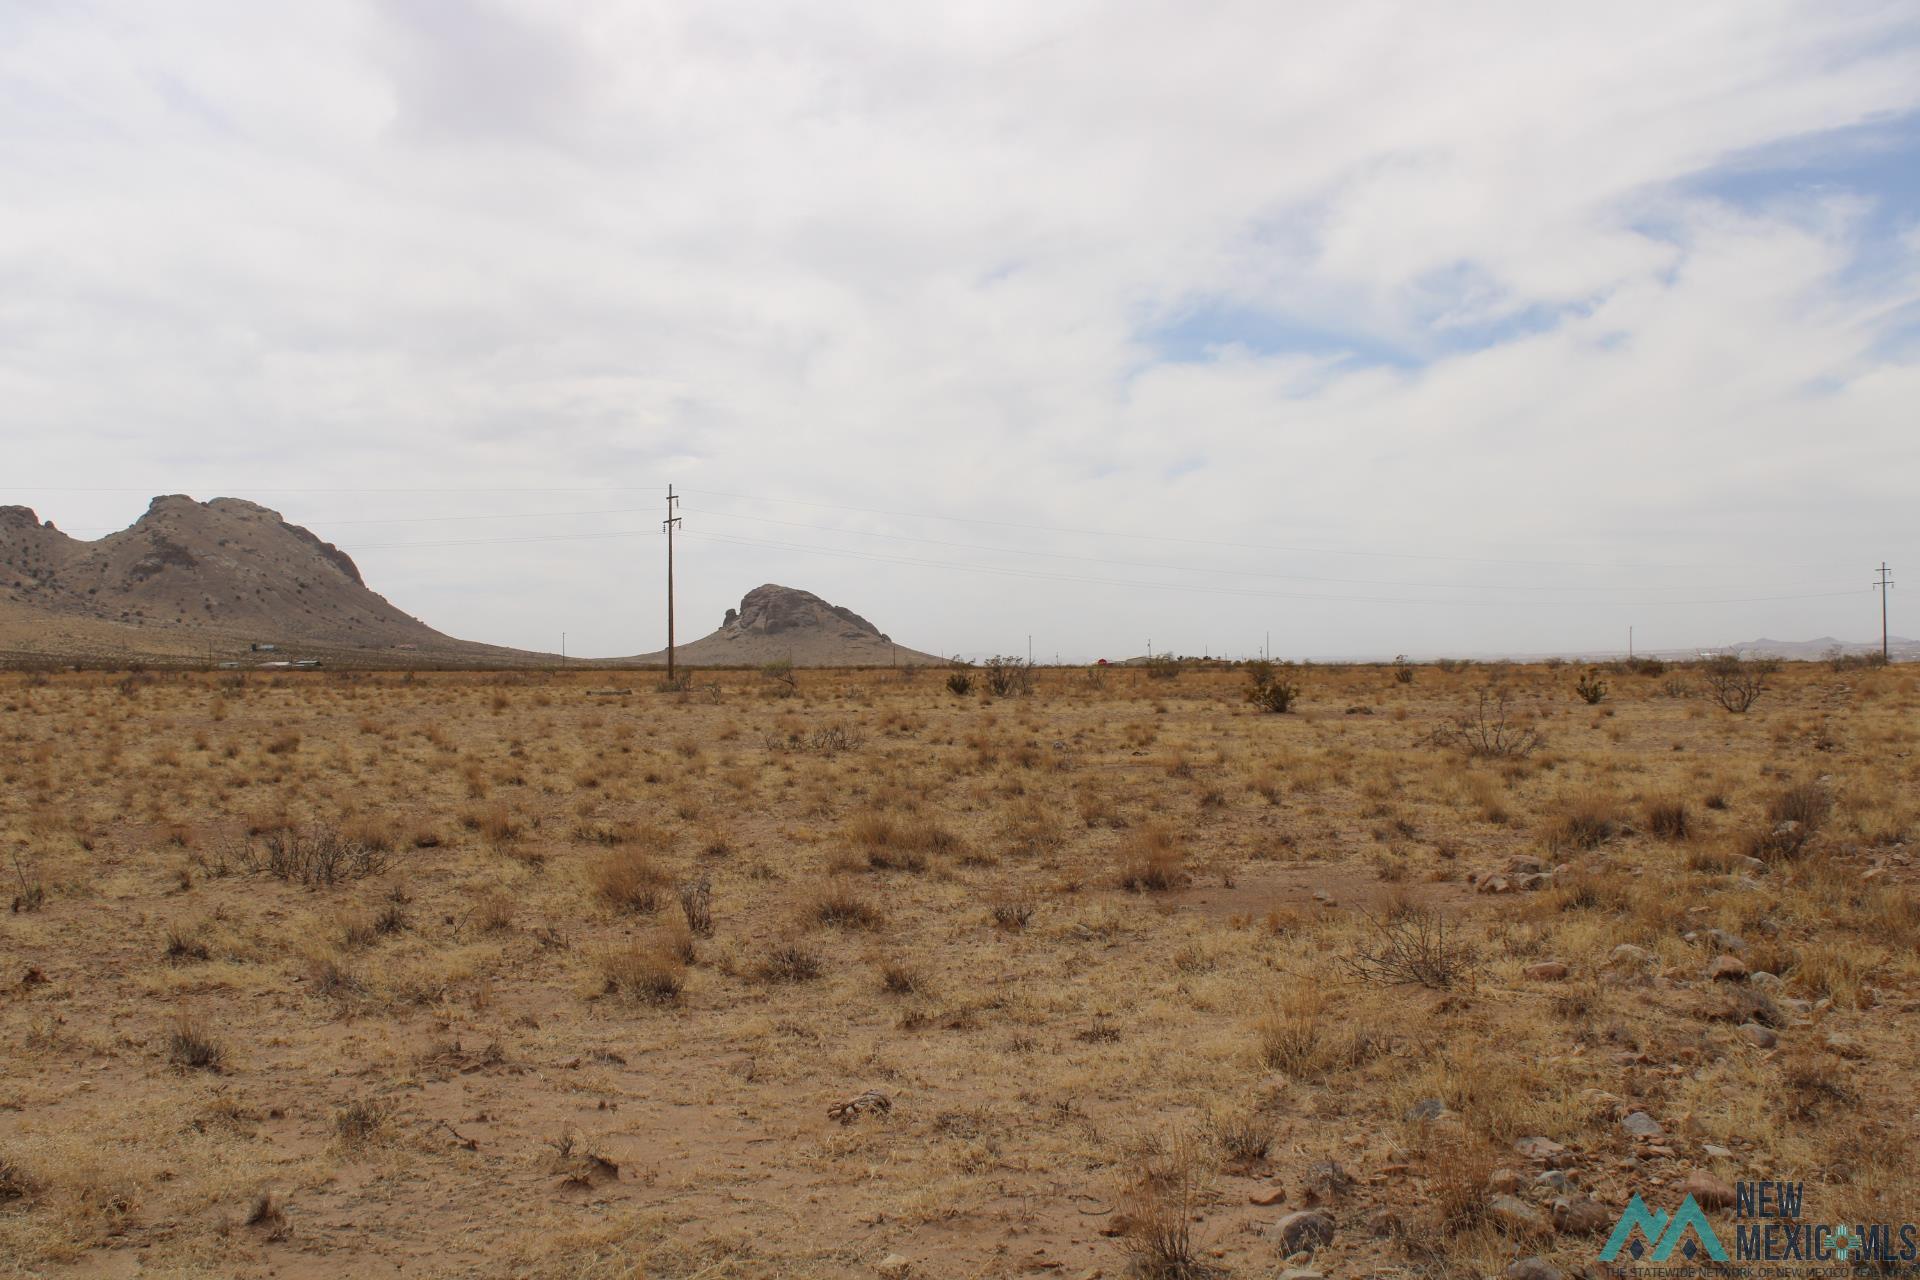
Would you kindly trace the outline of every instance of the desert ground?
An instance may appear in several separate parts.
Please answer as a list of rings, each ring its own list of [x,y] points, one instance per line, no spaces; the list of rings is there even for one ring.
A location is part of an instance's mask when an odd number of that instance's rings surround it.
[[[1248,702],[1245,670],[1042,670],[1031,693],[952,692],[943,672],[697,673],[683,692],[644,672],[0,674],[0,875],[0,1273],[37,1276],[604,1277],[1498,1275],[1518,1262],[1599,1273],[1598,1249],[1630,1194],[1671,1210],[1686,1188],[1724,1225],[1728,1183],[1799,1180],[1816,1221],[1898,1224],[1920,1218],[1920,960],[1920,669],[1785,665],[1745,714],[1723,710],[1689,667],[1603,669],[1600,702],[1577,695],[1582,666],[1283,667],[1300,696],[1284,715]]]

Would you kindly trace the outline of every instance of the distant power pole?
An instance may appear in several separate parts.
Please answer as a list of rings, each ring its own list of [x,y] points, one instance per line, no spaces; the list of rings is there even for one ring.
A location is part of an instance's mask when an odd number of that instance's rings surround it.
[[[1882,642],[1883,664],[1890,661],[1888,634],[1888,593],[1894,584],[1890,576],[1890,570],[1884,560],[1878,571],[1876,583],[1882,597]]]
[[[667,490],[667,518],[662,522],[667,538],[667,676],[670,683],[675,679],[674,571],[673,558],[674,533],[681,520],[677,515],[677,498],[670,483]]]
[[[1630,623],[1629,630],[1628,657],[1630,662],[1633,658],[1634,650],[1634,627]]]
[[[567,633],[562,631],[560,641],[560,654],[561,664],[564,666],[566,662],[566,647]]]

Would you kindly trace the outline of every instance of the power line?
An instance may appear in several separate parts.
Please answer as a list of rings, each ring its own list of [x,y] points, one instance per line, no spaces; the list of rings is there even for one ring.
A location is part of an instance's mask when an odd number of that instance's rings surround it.
[[[1235,542],[1211,539],[1170,537],[1163,534],[1078,528],[949,515],[925,511],[911,512],[697,489],[689,492],[778,505],[790,505],[914,519],[923,519],[985,525],[1034,531],[1232,548],[1256,551],[1394,559],[1406,559],[1539,567],[1699,569],[1723,565],[1692,562],[1613,562],[1477,557],[1425,552],[1395,552]],[[1836,566],[1802,563],[1793,567],[1828,568]]]
[[[1851,591],[1786,595],[1655,601],[1544,601],[1455,600],[1254,591],[1235,588],[1111,579],[992,566],[959,564],[954,562],[913,557],[886,556],[843,549],[817,547],[712,533],[685,534],[724,544],[772,548],[840,558],[1045,581],[1072,582],[1151,590],[1165,590],[1258,598],[1389,605],[1424,605],[1489,607],[1653,607],[1725,604],[1827,598],[1856,595]]]
[[[1616,591],[1628,587],[1641,590],[1688,591],[1697,589],[1697,584],[1628,584],[1608,586],[1431,582],[1291,574],[1259,570],[1230,569],[1155,561],[1142,561],[968,543],[908,535],[812,524],[698,508],[685,508],[701,515],[756,523],[953,548],[1117,566],[1330,584],[1503,591]],[[1786,583],[1727,584],[1732,589],[1766,590],[1821,585],[1818,581]]]
[[[1882,606],[1883,663],[1890,662],[1888,619],[1888,595],[1894,585],[1887,562],[1883,560],[1882,564],[1877,571],[1877,579],[1874,585],[1880,593]]]

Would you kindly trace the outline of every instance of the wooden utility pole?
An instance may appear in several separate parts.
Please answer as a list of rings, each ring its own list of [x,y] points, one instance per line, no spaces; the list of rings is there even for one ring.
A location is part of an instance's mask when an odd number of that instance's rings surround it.
[[[1893,584],[1888,566],[1884,560],[1878,571],[1876,583],[1882,597],[1882,643],[1883,665],[1890,661],[1888,634],[1888,594]]]
[[[673,558],[674,533],[681,520],[677,515],[677,498],[670,483],[667,490],[667,518],[662,522],[667,538],[667,674],[669,684],[675,680],[674,564]]]

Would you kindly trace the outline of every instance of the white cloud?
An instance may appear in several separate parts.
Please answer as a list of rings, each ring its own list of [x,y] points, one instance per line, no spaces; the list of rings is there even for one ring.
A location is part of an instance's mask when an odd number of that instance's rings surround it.
[[[1920,255],[1912,236],[1871,241],[1848,191],[1811,206],[1729,208],[1676,186],[1702,170],[1782,140],[1911,114],[1920,103],[1920,28],[1897,7],[1864,4],[1492,5],[1461,15],[1433,6],[920,5],[394,4],[361,6],[105,5],[0,16],[0,416],[14,484],[250,491],[347,546],[653,527],[651,516],[363,526],[350,519],[633,506],[639,496],[273,494],[263,488],[688,486],[687,612],[704,619],[765,578],[814,588],[930,648],[1009,649],[1031,629],[1068,653],[1130,651],[1153,625],[1157,644],[1244,646],[1270,623],[1292,651],[1513,648],[1604,642],[1632,610],[1538,604],[1559,583],[1616,601],[1720,594],[1716,582],[1861,584],[1850,566],[1915,549],[1900,482],[1920,461],[1903,421],[1917,372],[1886,353]],[[631,539],[362,551],[370,581],[435,624],[477,638],[614,653],[657,644],[657,546]],[[1219,541],[1677,568],[1524,570],[1441,560],[1252,553],[723,501],[699,489]],[[1276,312],[1291,326],[1406,354],[1401,368],[1276,349],[1255,332],[1211,362],[1170,364],[1150,334],[1213,305]],[[1527,603],[1370,605],[1040,582],[700,541],[714,534],[1250,591]],[[1659,610],[1672,643],[1865,628],[1865,598]],[[1419,586],[1352,586],[1055,562],[720,519],[723,507],[759,517],[1090,556]],[[66,526],[122,524],[144,499],[8,491],[31,503]]]

